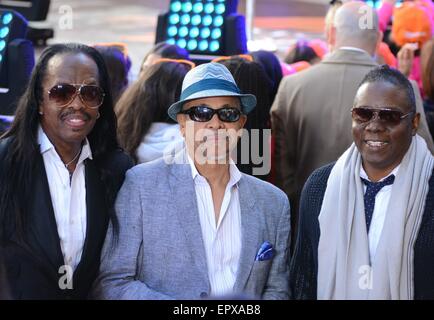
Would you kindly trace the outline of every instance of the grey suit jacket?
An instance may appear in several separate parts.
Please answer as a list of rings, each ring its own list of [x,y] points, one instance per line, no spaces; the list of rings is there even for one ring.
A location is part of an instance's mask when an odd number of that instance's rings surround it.
[[[195,190],[189,163],[179,164],[181,152],[169,162],[161,159],[137,166],[127,172],[126,179],[118,195],[116,208],[119,225],[119,234],[117,238],[113,236],[113,227],[109,228],[103,251],[99,277],[94,286],[94,297],[101,299],[198,299],[208,297],[210,290],[204,244],[203,243]],[[289,203],[285,194],[270,184],[243,173],[238,185],[241,213],[242,243],[241,253],[233,296],[239,298],[288,299],[290,222]],[[275,249],[274,257],[267,261],[255,261],[256,253],[264,241],[269,241]]]

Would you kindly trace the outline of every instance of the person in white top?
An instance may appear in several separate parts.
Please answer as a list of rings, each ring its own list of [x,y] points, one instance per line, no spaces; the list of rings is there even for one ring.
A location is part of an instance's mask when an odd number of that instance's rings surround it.
[[[171,106],[168,111],[169,116],[178,121],[186,147],[174,156],[168,154],[159,160],[139,165],[130,170],[117,198],[116,211],[119,223],[119,236],[115,242],[109,231],[104,248],[100,275],[94,291],[95,297],[107,299],[168,299],[235,298],[288,299],[289,243],[290,219],[288,199],[282,191],[266,182],[240,172],[231,157],[249,113],[256,105],[256,98],[250,94],[241,94],[229,70],[220,63],[206,63],[192,69],[185,77],[180,100]]]
[[[183,147],[183,140],[177,123],[167,115],[167,110],[171,104],[178,100],[180,95],[182,82],[186,74],[195,64],[191,61],[162,58],[156,60],[141,73],[140,78],[123,93],[115,108],[118,119],[118,135],[121,146],[129,153],[136,163],[148,162],[161,157],[166,153],[178,150]]]
[[[99,266],[99,258],[109,219],[113,214],[114,199],[124,177],[125,172],[132,164],[131,159],[118,148],[115,130],[116,126],[107,73],[102,57],[95,49],[79,44],[59,44],[47,48],[42,54],[31,76],[30,82],[19,104],[12,127],[0,140],[0,255],[5,261],[7,279],[13,299],[86,299]]]

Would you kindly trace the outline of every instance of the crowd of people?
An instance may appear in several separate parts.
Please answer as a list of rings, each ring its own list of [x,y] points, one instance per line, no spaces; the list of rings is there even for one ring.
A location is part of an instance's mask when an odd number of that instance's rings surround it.
[[[127,80],[131,64],[126,46],[118,43],[98,44],[58,44],[47,47],[39,58],[20,101],[11,127],[0,136],[0,299],[408,299],[434,299],[434,183],[434,39],[434,6],[430,0],[405,1],[398,7],[395,0],[384,0],[378,11],[360,1],[332,0],[325,21],[325,40],[300,40],[290,47],[282,62],[273,52],[261,51],[218,58],[196,66],[185,49],[165,43],[157,43],[143,60],[138,77],[132,84]],[[360,24],[368,16],[367,27]]]

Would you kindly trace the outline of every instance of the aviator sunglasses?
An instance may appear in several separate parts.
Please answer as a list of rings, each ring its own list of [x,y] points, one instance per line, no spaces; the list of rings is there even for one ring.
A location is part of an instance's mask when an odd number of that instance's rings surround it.
[[[374,109],[363,107],[356,107],[351,110],[353,120],[354,120],[360,123],[366,123],[374,119],[378,119],[385,124],[390,126],[394,126],[398,125],[402,119],[415,112],[413,111],[409,112],[405,114],[397,110],[387,109],[388,108],[382,109]]]
[[[55,103],[60,107],[64,107],[70,104],[75,98],[78,95],[83,103],[86,107],[91,109],[95,109],[101,106],[104,100],[105,94],[102,88],[98,86],[94,85],[78,84],[66,84],[62,83],[54,86],[48,91],[49,100]]]

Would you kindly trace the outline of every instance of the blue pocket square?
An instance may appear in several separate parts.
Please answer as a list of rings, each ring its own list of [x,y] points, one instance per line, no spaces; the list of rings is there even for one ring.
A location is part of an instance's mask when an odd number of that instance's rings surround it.
[[[274,253],[274,250],[272,244],[267,241],[265,241],[261,246],[255,258],[255,261],[262,261],[269,260],[273,257]]]

